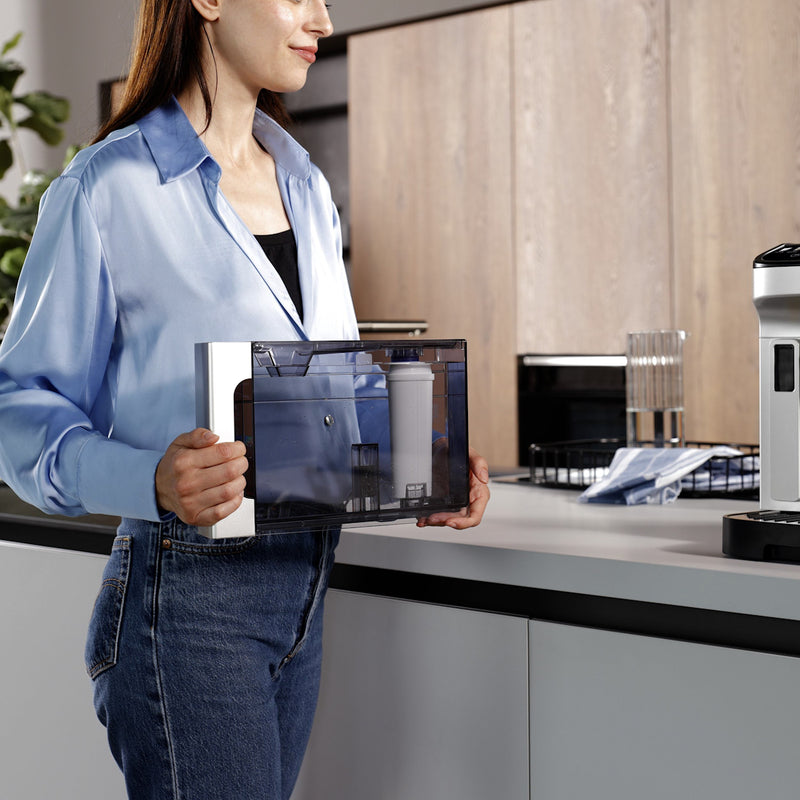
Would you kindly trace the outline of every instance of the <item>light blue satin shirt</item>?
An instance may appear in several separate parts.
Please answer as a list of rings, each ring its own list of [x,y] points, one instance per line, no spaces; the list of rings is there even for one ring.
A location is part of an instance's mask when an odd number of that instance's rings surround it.
[[[43,197],[36,231],[18,287],[13,316],[0,350],[0,475],[20,497],[48,512],[64,514],[101,513],[157,521],[154,469],[173,438],[195,427],[194,346],[196,342],[311,339],[350,340],[359,336],[342,257],[339,221],[328,184],[302,148],[278,125],[258,111],[253,134],[274,158],[281,195],[297,241],[304,321],[300,320],[283,283],[254,238],[219,190],[220,170],[175,100],[79,154]]]

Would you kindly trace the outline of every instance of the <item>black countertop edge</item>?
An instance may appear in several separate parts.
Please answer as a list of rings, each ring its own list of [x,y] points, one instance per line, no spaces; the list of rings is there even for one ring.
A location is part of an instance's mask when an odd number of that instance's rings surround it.
[[[459,607],[466,609],[524,617],[528,619],[570,624],[619,632],[796,657],[800,657],[800,621],[566,592],[336,563],[330,581],[331,588],[412,601]]]
[[[116,530],[114,525],[96,524],[88,522],[84,519],[80,521],[59,518],[49,519],[41,519],[5,514],[0,514],[0,541],[53,548],[78,552],[106,555],[110,554]]]

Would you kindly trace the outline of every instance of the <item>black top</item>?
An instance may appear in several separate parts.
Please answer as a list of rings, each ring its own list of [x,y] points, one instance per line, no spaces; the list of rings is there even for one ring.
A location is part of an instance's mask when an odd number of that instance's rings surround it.
[[[784,266],[792,267],[800,265],[800,244],[790,244],[789,243],[779,245],[767,251],[756,257],[753,264],[754,268]]]
[[[303,321],[303,305],[299,279],[297,248],[293,230],[289,229],[275,234],[262,234],[255,237],[261,246],[265,254],[280,276],[297,310],[299,317]]]

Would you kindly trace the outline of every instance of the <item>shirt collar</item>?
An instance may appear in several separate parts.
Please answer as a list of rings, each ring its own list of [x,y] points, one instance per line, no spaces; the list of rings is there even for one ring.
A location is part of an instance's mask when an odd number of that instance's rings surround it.
[[[177,100],[173,97],[165,104],[157,108],[139,120],[138,125],[146,141],[164,182],[172,181],[208,162],[211,167],[214,180],[218,181],[221,173],[220,168],[192,126]],[[272,156],[278,166],[305,181],[310,175],[310,155],[281,126],[262,111],[256,109],[253,130],[254,136]]]
[[[311,170],[309,153],[279,124],[260,109],[256,109],[253,128],[253,133],[256,138],[273,158],[278,166],[302,180],[308,180]]]

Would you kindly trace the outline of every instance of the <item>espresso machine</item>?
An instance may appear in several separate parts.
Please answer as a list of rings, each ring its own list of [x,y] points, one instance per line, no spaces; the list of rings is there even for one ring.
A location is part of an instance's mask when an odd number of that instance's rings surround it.
[[[800,244],[781,244],[756,257],[753,266],[754,304],[759,317],[760,437],[760,507],[757,511],[728,515],[723,519],[723,552],[730,556],[746,559],[800,563]]]

